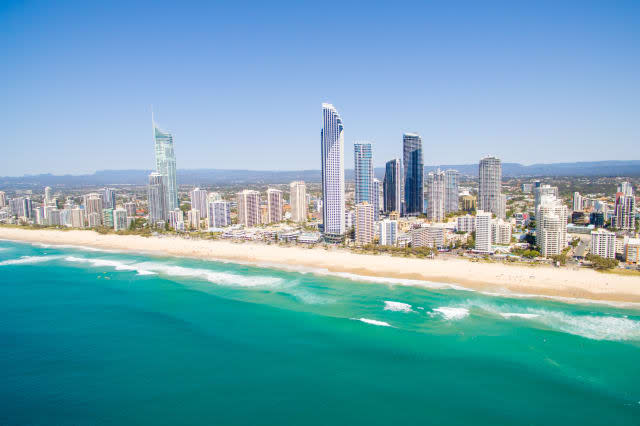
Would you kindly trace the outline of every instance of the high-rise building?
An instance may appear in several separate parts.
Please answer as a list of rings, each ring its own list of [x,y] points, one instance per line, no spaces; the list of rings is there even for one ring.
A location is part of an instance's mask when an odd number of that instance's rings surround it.
[[[382,190],[382,184],[380,180],[374,177],[372,188],[372,196],[371,203],[374,208],[374,220],[379,220],[379,215],[381,210],[382,202],[381,194]]]
[[[616,195],[616,199],[614,211],[614,216],[612,219],[612,226],[620,230],[630,231],[635,230],[635,198],[633,194],[633,188],[629,182],[623,182],[618,187],[618,191]]]
[[[402,164],[400,159],[395,159],[387,162],[385,166],[385,173],[383,182],[384,204],[383,210],[387,213],[395,212],[402,213],[402,190],[403,186],[402,181]]]
[[[179,207],[176,207],[171,209],[167,209],[165,184],[166,180],[165,176],[159,173],[152,173],[149,175],[148,200],[149,222],[151,226],[155,226],[160,222],[166,221],[167,217],[167,212]]]
[[[371,142],[356,142],[354,145],[354,156],[355,198],[355,203],[358,204],[366,201],[370,204],[373,204],[373,184],[374,174],[373,170],[372,147]]]
[[[155,123],[152,116],[152,122],[155,144],[156,172],[164,177],[163,190],[165,191],[164,195],[165,201],[166,211],[170,211],[179,208],[178,192],[176,168],[176,160],[174,150],[173,138],[171,134],[160,129]]]
[[[629,236],[625,236],[624,241],[624,259],[627,264],[640,264],[640,238],[630,238]]]
[[[535,184],[533,191],[534,191],[534,213],[537,217],[539,207],[541,203],[542,197],[549,196],[553,197],[558,198],[558,188],[547,184],[541,184],[538,180]]]
[[[395,246],[397,242],[398,230],[398,223],[396,220],[384,219],[378,223],[379,245]]]
[[[295,181],[290,183],[290,198],[291,214],[291,218],[293,222],[305,222],[307,218],[307,204],[306,187],[305,182],[301,181]]]
[[[283,221],[283,193],[280,189],[269,188],[267,191],[267,210],[268,208],[267,219],[268,223],[275,223]]]
[[[437,171],[428,173],[426,179],[427,218],[437,222],[442,222],[445,217],[445,210],[446,206],[445,197],[445,172],[443,172],[438,169]]]
[[[177,230],[184,227],[184,212],[178,208],[168,212],[167,222],[172,229]],[[179,224],[182,223],[182,225]]]
[[[504,218],[503,198],[501,192],[501,185],[502,173],[501,160],[495,157],[488,156],[480,160],[479,167],[479,179],[478,202],[478,209],[486,212],[490,212],[494,214],[499,218]]]
[[[342,119],[332,104],[323,103],[323,127],[321,131],[321,162],[323,209],[323,228],[326,237],[331,240],[340,240],[345,231],[345,225],[344,221],[345,213],[344,155],[344,132]]]
[[[130,217],[135,217],[136,215],[137,207],[135,202],[128,202],[124,204],[124,207],[127,213],[127,216]]]
[[[488,253],[492,252],[492,213],[478,210],[476,215],[475,224],[476,237],[475,238],[475,250],[482,253]]]
[[[199,188],[196,188],[190,192],[191,208],[199,211],[202,219],[207,218],[208,204],[208,192]]]
[[[104,227],[109,228],[114,228],[114,209],[109,208],[105,208],[102,212],[102,223]]]
[[[474,232],[476,229],[476,225],[475,216],[474,216],[468,214],[463,216],[458,216],[457,219],[456,230],[459,232]]]
[[[48,212],[47,215],[47,221],[50,226],[59,226],[63,225],[61,218],[61,214],[60,210],[55,207],[52,206]]]
[[[462,207],[463,210],[469,212],[476,210],[477,206],[477,200],[475,196],[468,194],[466,194],[461,197]]]
[[[115,231],[127,230],[127,211],[124,209],[114,209],[113,212],[113,226]]]
[[[108,208],[115,209],[116,207],[116,199],[115,192],[113,189],[105,187],[100,193],[102,197],[103,201],[103,208]]]
[[[0,191],[0,208],[5,207],[7,206],[7,202],[6,193],[2,191]]]
[[[52,188],[48,186],[46,186],[44,190],[44,204],[45,206],[49,204],[52,200]]]
[[[230,203],[226,201],[222,200],[217,200],[209,202],[208,223],[209,228],[222,228],[231,225],[230,212]]]
[[[92,212],[87,215],[87,217],[88,227],[93,228],[100,226],[101,222],[102,215],[100,213],[96,212]]]
[[[71,226],[75,228],[84,228],[85,224],[85,210],[80,208],[74,208],[73,210],[72,208],[71,222]]]
[[[572,210],[575,212],[579,212],[583,211],[584,206],[583,205],[583,198],[579,192],[574,192],[573,197],[573,206]]]
[[[559,200],[553,196],[542,196],[536,218],[536,242],[539,248],[542,256],[548,257],[560,254],[567,245],[567,207]]]
[[[449,169],[445,171],[445,213],[450,213],[459,211],[459,173],[457,170]]]
[[[497,219],[492,221],[492,241],[494,244],[505,245],[509,245],[511,241],[512,233],[511,224],[501,219]]]
[[[403,160],[404,182],[404,215],[418,215],[422,213],[424,203],[423,184],[424,166],[422,146],[422,141],[419,135],[412,133],[405,133],[403,136]]]
[[[103,205],[103,201],[102,197],[98,194],[89,194],[85,196],[84,201],[85,209],[85,213],[87,216],[92,213],[97,213],[101,218],[102,216]],[[101,222],[100,218],[99,222]]]
[[[375,234],[374,223],[374,206],[368,202],[365,201],[356,205],[355,230],[355,243],[364,245],[372,243]]]
[[[422,227],[411,229],[411,243],[412,247],[421,247],[440,248],[444,246],[444,229],[442,224],[430,224]]]
[[[621,193],[626,196],[632,196],[633,194],[633,188],[630,182],[626,181],[623,181],[618,185],[617,190],[618,193]]]
[[[218,192],[210,192],[208,195],[208,201],[211,202],[215,201],[222,200],[222,197],[220,193]]]
[[[250,190],[244,190],[237,193],[238,219],[238,223],[248,227],[253,227],[259,225],[261,221],[260,200],[260,194],[258,191]]]
[[[201,215],[199,210],[195,209],[192,209],[187,212],[187,222],[188,222],[191,229],[196,230],[200,229],[201,219]]]
[[[610,232],[603,229],[599,229],[599,230],[591,232],[591,253],[600,257],[614,259],[616,251],[616,235],[614,232]]]

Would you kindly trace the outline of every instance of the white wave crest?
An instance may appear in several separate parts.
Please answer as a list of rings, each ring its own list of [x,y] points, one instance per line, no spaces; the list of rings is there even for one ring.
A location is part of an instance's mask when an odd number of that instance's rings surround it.
[[[540,311],[538,320],[552,329],[596,340],[611,340],[615,341],[636,340],[640,340],[640,321],[624,317],[583,315],[571,315],[560,312],[546,311]]]
[[[517,318],[530,319],[539,317],[539,314],[525,313],[500,313],[501,316],[507,319],[512,318]]]
[[[0,266],[11,265],[28,264],[32,264],[45,262],[57,259],[62,256],[25,256],[15,259],[11,259],[0,262]]]
[[[453,307],[441,307],[433,309],[433,313],[441,314],[446,320],[459,320],[464,318],[469,315],[469,311],[467,308]]]
[[[384,310],[409,313],[409,312],[413,312],[412,307],[410,304],[402,303],[403,302],[388,301],[384,301],[385,305]]]
[[[43,248],[65,249],[71,249],[92,252],[116,253],[120,253],[115,250],[101,249],[93,247],[87,246],[83,246],[67,244],[49,244],[37,242],[38,243],[32,243],[32,245]]]
[[[141,275],[155,275],[155,273],[151,271],[144,269],[138,267],[138,265],[119,261],[104,259],[81,258],[72,256],[65,257],[66,261],[77,263],[86,263],[91,265],[95,267],[111,267],[119,271],[134,271]]]
[[[64,259],[71,262],[80,262],[87,263],[96,267],[112,267],[118,270],[135,271],[140,275],[145,275],[160,274],[168,276],[203,279],[216,284],[229,286],[252,287],[272,287],[280,284],[284,281],[280,278],[264,276],[246,276],[203,269],[176,266],[153,262],[129,263],[122,261],[103,259],[81,258],[70,256]]]
[[[391,327],[392,327],[389,323],[382,321],[365,318],[354,318],[352,319],[356,320],[369,324],[378,326]]]

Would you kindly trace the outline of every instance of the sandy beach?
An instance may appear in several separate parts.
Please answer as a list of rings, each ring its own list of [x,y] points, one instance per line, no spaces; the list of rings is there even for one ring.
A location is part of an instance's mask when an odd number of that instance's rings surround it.
[[[358,254],[337,248],[320,248],[286,247],[248,242],[240,243],[223,240],[194,240],[177,237],[149,237],[102,234],[87,230],[58,231],[54,230],[36,230],[0,227],[0,238],[9,240],[83,246],[162,255],[169,255],[231,261],[261,265],[316,269],[336,273],[347,273],[365,276],[427,281],[459,285],[470,289],[495,292],[635,303],[640,303],[640,277],[606,274],[587,269],[513,265],[498,263],[484,263],[452,258],[420,259]]]

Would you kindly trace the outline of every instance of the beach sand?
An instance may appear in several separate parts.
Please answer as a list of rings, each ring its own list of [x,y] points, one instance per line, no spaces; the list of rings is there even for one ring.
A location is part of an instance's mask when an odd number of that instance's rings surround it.
[[[87,230],[40,230],[0,227],[0,238],[9,240],[92,247],[161,255],[193,257],[214,260],[233,261],[273,267],[314,269],[337,273],[346,273],[365,276],[417,280],[453,284],[472,289],[490,292],[636,303],[640,303],[640,277],[600,273],[589,269],[564,267],[560,268],[545,265],[531,266],[496,263],[474,262],[464,259],[449,258],[421,259],[359,254],[340,248],[323,248],[285,247],[274,244],[251,242],[234,242],[226,240],[202,240],[168,236],[148,237],[129,235],[101,234]]]

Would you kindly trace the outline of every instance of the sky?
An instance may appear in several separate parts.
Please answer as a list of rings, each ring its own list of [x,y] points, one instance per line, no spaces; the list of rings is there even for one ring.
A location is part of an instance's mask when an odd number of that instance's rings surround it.
[[[157,124],[173,133],[178,168],[207,168],[273,170],[320,169],[321,103],[332,102],[342,116],[345,129],[345,167],[353,168],[353,142],[372,141],[376,167],[401,154],[402,132],[416,132],[422,135],[425,165],[470,164],[489,154],[523,164],[603,160],[640,160],[640,1],[549,1],[335,2],[331,1],[257,2],[70,1],[54,2],[3,0],[0,5],[0,176],[46,173],[77,174],[107,169],[151,169],[155,166],[150,116],[152,105]]]

